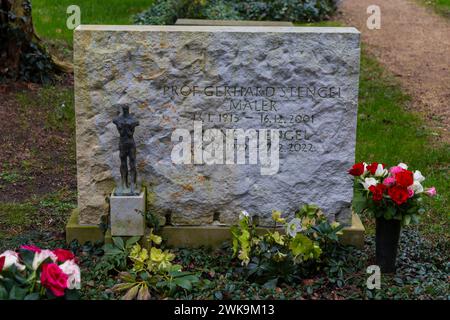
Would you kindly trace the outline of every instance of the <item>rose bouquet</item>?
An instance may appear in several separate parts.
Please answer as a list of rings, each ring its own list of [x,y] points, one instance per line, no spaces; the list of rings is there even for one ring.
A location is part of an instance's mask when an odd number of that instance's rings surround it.
[[[413,172],[409,170],[407,164],[401,163],[388,169],[382,164],[374,162],[370,164],[364,163],[356,163],[348,172],[355,177],[356,183],[356,191],[354,202],[355,212],[360,213],[365,210],[374,215],[375,218],[383,218],[387,220],[395,219],[400,220],[402,225],[407,225],[411,223],[418,223],[425,210],[422,206],[422,197],[424,194],[432,197],[436,195],[436,189],[433,187],[426,189],[421,185],[425,178],[418,169]]]
[[[357,163],[349,170],[349,174],[354,175],[356,182],[356,191],[353,203],[356,214],[365,211],[373,215],[376,219],[376,260],[382,272],[391,273],[396,272],[395,264],[401,227],[413,223],[418,223],[425,210],[422,206],[422,194],[432,197],[436,195],[436,190],[434,187],[426,189],[421,185],[425,179],[419,170],[413,172],[409,170],[407,164],[401,163],[396,166],[387,169],[385,165],[374,162],[370,164],[364,163]]]
[[[63,297],[67,299],[77,298],[81,283],[80,270],[73,252],[63,249],[47,250],[31,245],[22,245],[18,251],[7,250],[0,255],[0,300],[10,299],[13,300],[26,300],[49,299]]]

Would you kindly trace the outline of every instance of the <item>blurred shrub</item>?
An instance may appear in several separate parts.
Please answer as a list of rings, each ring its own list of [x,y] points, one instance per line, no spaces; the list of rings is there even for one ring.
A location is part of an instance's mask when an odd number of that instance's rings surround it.
[[[204,19],[221,20],[262,20],[304,22],[320,21],[328,18],[336,9],[337,0],[274,0],[258,1],[228,0],[156,0],[150,8],[134,17],[135,24],[146,24],[161,25],[174,24],[178,18]]]

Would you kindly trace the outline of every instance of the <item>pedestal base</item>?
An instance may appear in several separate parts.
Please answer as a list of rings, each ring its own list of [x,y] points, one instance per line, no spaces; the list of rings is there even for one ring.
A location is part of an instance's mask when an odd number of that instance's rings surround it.
[[[66,226],[66,241],[68,244],[74,240],[77,240],[81,245],[89,241],[93,243],[98,242],[104,242],[104,230],[101,229],[99,225],[83,225],[79,224],[79,209],[73,209],[72,213]]]
[[[113,191],[110,200],[110,210],[111,232],[112,236],[140,236],[144,235],[145,227],[145,221],[144,217],[145,207],[145,193],[141,192],[139,196],[116,196]]]

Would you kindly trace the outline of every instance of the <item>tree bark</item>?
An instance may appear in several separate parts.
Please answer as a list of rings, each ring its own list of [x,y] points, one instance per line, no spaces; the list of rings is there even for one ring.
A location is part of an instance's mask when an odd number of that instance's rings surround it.
[[[20,66],[20,59],[23,53],[25,53],[34,39],[34,31],[31,13],[31,6],[28,0],[0,0],[0,27],[2,30],[2,39],[0,47],[0,70],[1,74],[16,78],[18,74]]]
[[[36,35],[33,24],[31,2],[30,0],[0,0],[0,77],[4,77],[16,80],[20,77],[21,64],[23,60],[24,55],[31,52],[36,49],[47,54],[55,68],[65,72],[73,71],[71,66],[52,57],[47,52],[42,45],[40,38]]]

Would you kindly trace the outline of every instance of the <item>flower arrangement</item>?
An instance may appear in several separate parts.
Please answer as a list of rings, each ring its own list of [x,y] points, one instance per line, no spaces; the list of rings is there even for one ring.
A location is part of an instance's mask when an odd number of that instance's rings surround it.
[[[323,252],[327,250],[329,246],[337,244],[339,235],[343,227],[336,222],[330,223],[320,209],[314,205],[304,205],[289,221],[277,210],[272,211],[273,229],[262,234],[258,233],[257,227],[247,211],[242,211],[239,217],[239,223],[231,228],[233,256],[238,258],[243,266],[248,270],[248,276],[255,276],[257,280],[262,280],[275,283],[281,280],[288,282],[300,277],[301,269],[298,265],[313,264],[319,262]]]
[[[81,283],[80,270],[73,252],[59,248],[54,250],[42,249],[33,245],[22,245],[18,251],[8,250],[0,254],[0,300],[8,299],[15,300],[35,300],[45,298],[50,299],[64,297],[68,299],[77,298]]]
[[[370,164],[363,162],[352,166],[348,173],[356,178],[356,191],[354,202],[355,212],[360,213],[363,211],[367,211],[375,216],[375,218],[383,218],[387,220],[395,219],[400,220],[402,225],[407,225],[411,223],[418,223],[425,210],[422,206],[422,195],[426,195],[432,197],[436,195],[436,189],[433,187],[425,189],[422,184],[425,178],[420,171],[409,171],[407,164],[401,163],[388,169],[385,165],[380,163],[374,162]]]

